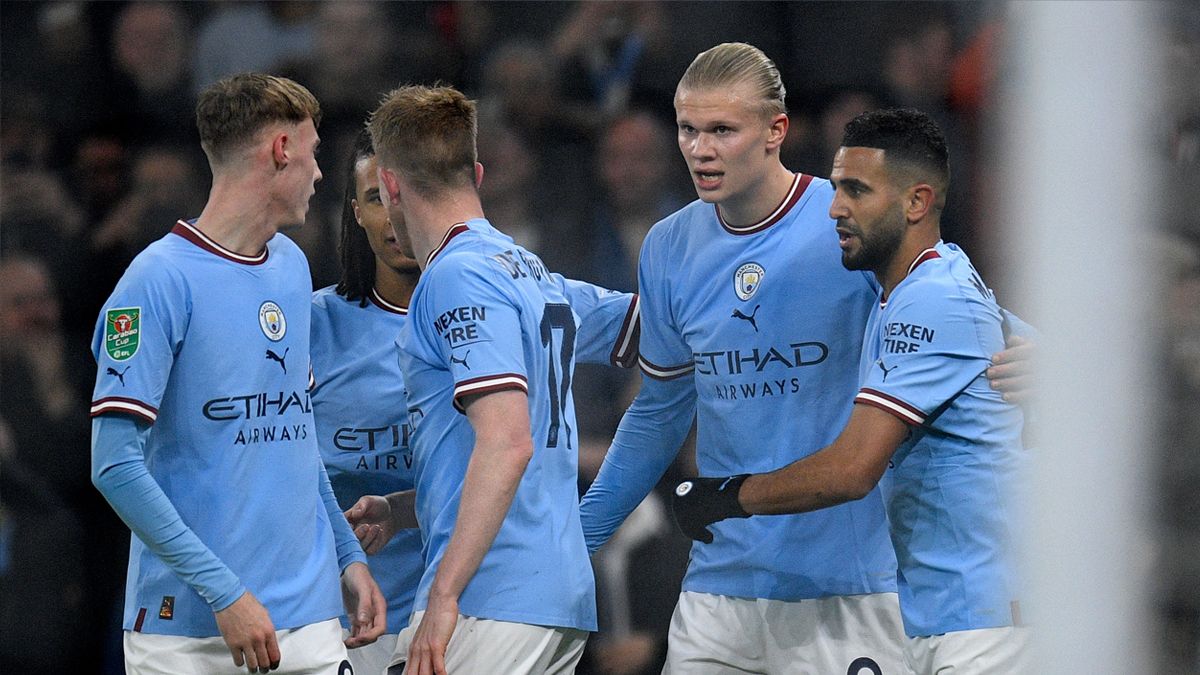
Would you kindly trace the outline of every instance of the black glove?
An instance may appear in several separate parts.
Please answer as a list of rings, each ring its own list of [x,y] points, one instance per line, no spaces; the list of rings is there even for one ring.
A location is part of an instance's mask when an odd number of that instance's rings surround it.
[[[684,534],[693,539],[705,543],[712,543],[714,534],[706,527],[718,521],[729,518],[746,518],[750,516],[741,506],[738,501],[738,495],[742,484],[749,474],[742,474],[733,476],[717,478],[696,477],[682,482],[676,486],[672,499],[672,509],[677,525]]]

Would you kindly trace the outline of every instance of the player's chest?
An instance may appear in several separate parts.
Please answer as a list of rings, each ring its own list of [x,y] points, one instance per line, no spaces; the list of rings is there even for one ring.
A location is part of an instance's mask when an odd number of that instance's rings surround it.
[[[847,271],[842,265],[836,244],[823,237],[793,236],[771,237],[740,245],[716,246],[699,260],[700,264],[686,270],[689,279],[673,285],[672,313],[680,333],[694,353],[733,348],[740,344],[766,344],[783,339],[783,347],[842,324],[855,326],[860,335],[868,288],[860,273]]]

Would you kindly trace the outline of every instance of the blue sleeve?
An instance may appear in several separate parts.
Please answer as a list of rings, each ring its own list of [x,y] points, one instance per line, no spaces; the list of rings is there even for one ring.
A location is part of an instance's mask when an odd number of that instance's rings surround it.
[[[881,345],[877,366],[868,370],[855,401],[884,409],[912,425],[924,424],[928,416],[981,376],[990,364],[990,355],[1003,344],[1000,314],[996,305],[989,301],[941,292],[941,287],[930,284],[914,284],[890,300],[880,323],[881,336],[867,336],[867,340],[879,340]]]
[[[1025,322],[1013,313],[1001,307],[1000,311],[1004,319],[1006,327],[1005,337],[1011,334],[1020,337],[1033,341],[1037,340],[1039,336],[1037,329]]]
[[[583,282],[560,277],[564,295],[579,318],[579,325],[576,337],[576,363],[589,363],[627,368],[635,365],[638,352],[639,326],[638,316],[640,303],[637,295],[615,291]]]
[[[580,509],[581,520],[589,552],[595,552],[608,540],[626,518],[651,491],[674,460],[689,431],[695,415],[696,393],[693,378],[689,376],[667,381],[659,380],[643,374],[640,392],[622,418],[616,434],[596,479],[583,498]]]
[[[506,293],[508,284],[491,267],[480,267],[476,259],[451,254],[427,275],[433,276],[425,282],[427,290],[423,304],[433,323],[409,322],[422,341],[433,349],[438,360],[447,366],[455,382],[454,407],[464,413],[462,402],[465,397],[509,389],[517,389],[528,392],[527,376],[519,300]]]
[[[151,429],[150,425],[132,416],[120,415],[101,415],[92,420],[92,481],[133,533],[169,568],[203,598],[215,612],[227,608],[246,591],[240,580],[195,534],[183,521],[170,501],[147,469],[144,460],[144,448]]]
[[[339,505],[323,462],[319,464],[320,476],[320,493],[329,517],[334,534],[336,551],[340,570],[344,571],[347,566],[355,562],[367,563],[367,558],[354,534]]]

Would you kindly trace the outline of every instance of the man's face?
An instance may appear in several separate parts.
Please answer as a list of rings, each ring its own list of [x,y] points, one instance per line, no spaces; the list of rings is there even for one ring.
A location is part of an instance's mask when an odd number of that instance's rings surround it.
[[[379,195],[393,229],[397,244],[404,255],[410,258],[415,258],[415,254],[402,205],[398,198],[399,192],[399,179],[394,170],[387,169],[376,161],[376,179],[375,184],[379,191]]]
[[[718,204],[748,195],[767,176],[773,164],[768,151],[771,122],[758,106],[750,84],[740,83],[732,87],[717,89],[677,90],[675,101],[679,148],[688,164],[698,197],[705,202]]]
[[[289,225],[300,225],[304,223],[309,207],[309,203],[315,191],[315,184],[323,177],[316,160],[316,151],[320,141],[313,123],[310,118],[291,128],[288,146],[289,162],[285,170],[291,173],[285,197],[288,217],[284,224]]]
[[[892,259],[903,240],[907,225],[902,203],[902,193],[894,186],[885,161],[884,150],[864,147],[841,147],[836,153],[830,178],[836,192],[829,210],[830,217],[836,220],[843,265],[848,269],[877,271],[883,269]]]
[[[380,186],[377,177],[378,164],[375,157],[371,156],[358,161],[354,169],[355,187],[355,197],[352,204],[357,222],[363,228],[370,246],[376,257],[389,267],[400,272],[416,271],[418,267],[416,261],[412,259],[411,244],[407,253],[396,235],[398,230],[406,233],[401,220],[401,227],[394,229],[380,195]]]

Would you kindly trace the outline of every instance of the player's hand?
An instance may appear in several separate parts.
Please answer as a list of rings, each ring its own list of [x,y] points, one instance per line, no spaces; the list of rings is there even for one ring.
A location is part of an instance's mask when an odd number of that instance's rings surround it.
[[[1006,401],[1020,404],[1027,400],[1033,392],[1033,359],[1036,353],[1036,345],[1028,339],[1011,334],[1006,341],[1006,349],[992,356],[993,365],[986,370],[991,387],[1001,393]]]
[[[341,582],[344,606],[351,624],[350,635],[344,642],[347,648],[357,648],[374,642],[386,631],[386,614],[387,606],[380,590],[370,573],[366,565],[360,562],[349,564],[341,576]]]
[[[751,516],[742,507],[737,499],[741,486],[748,474],[734,476],[715,478],[707,478],[699,477],[686,480],[676,486],[672,499],[672,510],[677,524],[682,532],[690,538],[705,543],[712,543],[714,534],[707,527],[718,521],[729,518],[745,518]]]
[[[364,495],[349,509],[344,514],[365,553],[372,556],[382,550],[395,534],[397,530],[390,503],[385,497],[373,495]]]
[[[267,610],[248,590],[228,607],[215,613],[217,625],[231,653],[235,665],[239,667],[246,665],[251,673],[259,672],[266,673],[279,667],[281,658],[274,627]]]
[[[439,600],[431,596],[424,615],[414,634],[410,647],[405,675],[447,675],[445,663],[445,653],[457,622],[458,614],[458,605],[457,600],[447,598]]]

